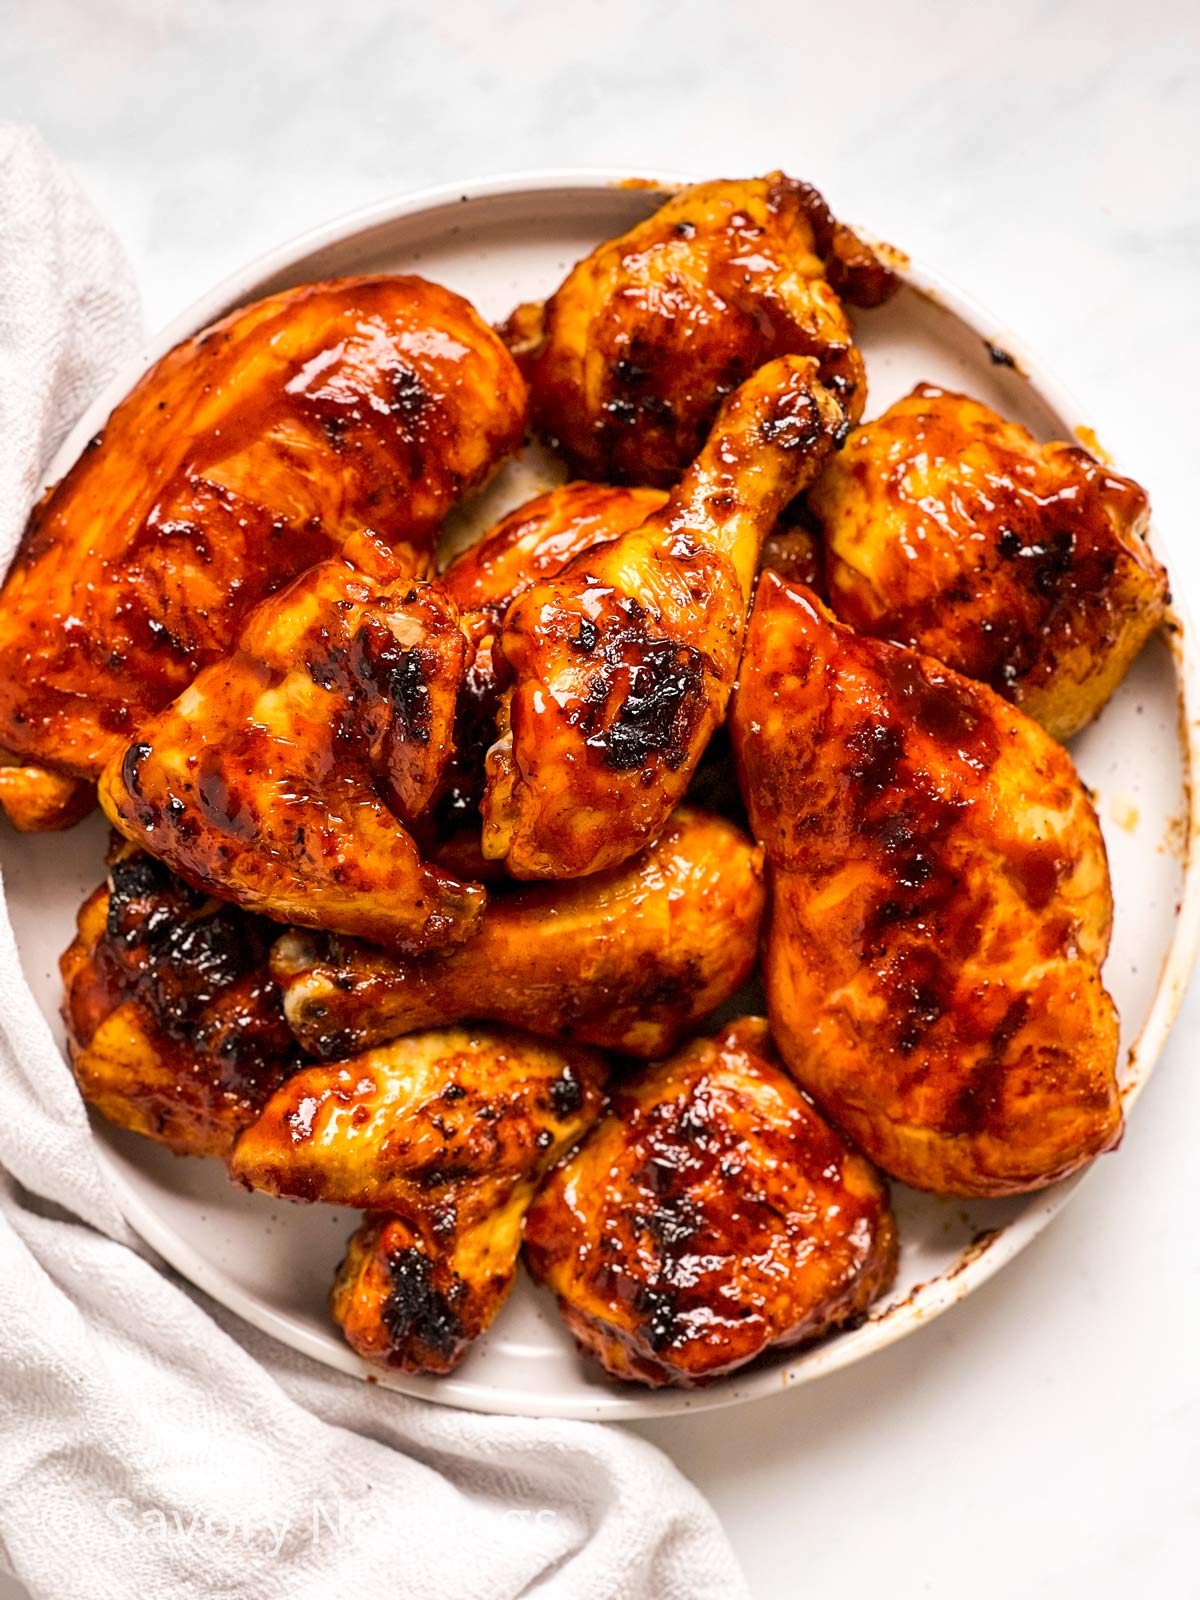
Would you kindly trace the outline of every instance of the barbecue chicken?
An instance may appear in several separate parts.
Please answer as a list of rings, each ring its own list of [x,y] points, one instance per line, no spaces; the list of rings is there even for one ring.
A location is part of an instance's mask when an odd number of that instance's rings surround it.
[[[1111,895],[1104,844],[1092,806],[1068,756],[1041,728],[988,689],[907,648],[859,636],[834,620],[812,595],[766,571],[759,583],[731,724],[751,826],[767,851],[773,889],[764,969],[772,1029],[787,1066],[818,1105],[886,1172],[918,1188],[961,1195],[997,1195],[1038,1188],[1072,1172],[1118,1141],[1123,1123],[1116,1077],[1117,1015],[1099,976],[1111,926]]]
[[[612,1108],[576,1152],[550,1175],[526,1218],[526,1258],[535,1277],[551,1288],[577,1341],[613,1375],[653,1385],[703,1383],[737,1368],[772,1347],[793,1345],[860,1318],[894,1277],[898,1240],[884,1182],[811,1107],[777,1063],[763,1020],[743,1017],[712,1039],[700,1039],[614,1091]]]

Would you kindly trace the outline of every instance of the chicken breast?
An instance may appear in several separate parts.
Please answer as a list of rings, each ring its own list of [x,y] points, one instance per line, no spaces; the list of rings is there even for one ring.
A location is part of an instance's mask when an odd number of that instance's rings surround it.
[[[501,342],[462,298],[418,277],[347,278],[300,286],[238,310],[174,349],[143,377],[59,486],[36,508],[0,596],[0,743],[26,762],[92,782],[146,714],[160,711],[190,683],[197,670],[223,656],[251,607],[304,569],[330,556],[365,525],[420,570],[428,566],[437,529],[450,507],[523,440],[527,396],[523,380]],[[15,821],[38,823],[17,807]]]

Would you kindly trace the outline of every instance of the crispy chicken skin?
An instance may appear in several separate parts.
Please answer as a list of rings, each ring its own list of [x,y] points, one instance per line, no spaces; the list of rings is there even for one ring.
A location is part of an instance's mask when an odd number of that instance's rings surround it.
[[[861,417],[866,391],[865,373],[839,295],[857,305],[878,305],[897,287],[895,277],[851,231],[835,221],[818,192],[777,171],[760,179],[712,181],[682,190],[639,226],[602,245],[577,264],[545,306],[520,306],[503,331],[530,379],[535,424],[563,453],[576,474],[602,480],[671,487],[699,452],[722,400],[764,363],[788,353],[818,358],[821,380],[837,394],[852,421]]]
[[[856,629],[911,645],[999,691],[1056,736],[1064,740],[1096,716],[1165,612],[1167,576],[1144,541],[1150,506],[1143,490],[1070,443],[1039,445],[1027,431],[966,396],[923,383],[876,420],[856,430],[810,491],[808,501],[825,529],[827,590],[835,613]]]
[[[180,1154],[225,1156],[239,1131],[256,1117],[271,1095],[301,1063],[300,1049],[286,1026],[280,996],[267,967],[267,954],[274,931],[270,924],[192,890],[151,857],[124,844],[112,863],[109,880],[91,895],[79,912],[77,936],[60,961],[64,985],[63,1012],[73,1066],[84,1097],[110,1121],[165,1144]]]
[[[582,1135],[600,1112],[604,1079],[602,1057],[581,1047],[554,1045],[512,1028],[454,1028],[411,1034],[388,1045],[341,1062],[307,1067],[285,1083],[239,1140],[229,1165],[232,1175],[247,1186],[280,1196],[399,1214],[435,1225],[466,1227],[494,1214],[521,1184],[534,1184]]]
[[[348,1343],[364,1359],[379,1365],[411,1371],[444,1374],[454,1369],[499,1312],[516,1278],[523,1217],[529,1201],[528,1186],[521,1186],[496,1212],[475,1225],[443,1237],[402,1217],[372,1216],[353,1234],[330,1296],[330,1308]]]
[[[898,1241],[885,1183],[818,1115],[778,1064],[763,1020],[743,1017],[712,1039],[697,1040],[614,1092],[612,1107],[576,1153],[550,1174],[526,1218],[525,1257],[535,1277],[556,1292],[565,1320],[581,1346],[615,1376],[654,1385],[699,1385],[731,1371],[774,1347],[795,1345],[860,1317],[893,1280]]]
[[[767,850],[772,893],[764,972],[777,1047],[803,1089],[883,1170],[915,1187],[951,1195],[1000,1195],[1039,1188],[1077,1169],[1119,1141],[1123,1120],[1116,1079],[1117,1015],[1099,975],[1111,927],[1111,896],[1104,845],[1092,806],[1068,756],[1042,729],[987,688],[903,647],[859,636],[835,621],[809,592],[766,572],[760,581],[731,722],[752,828]]]
[[[511,681],[502,698],[498,739],[488,752],[482,849],[518,879],[576,877],[621,864],[657,835],[681,798],[714,729],[721,723],[741,652],[747,609],[762,542],[784,506],[809,480],[845,431],[842,407],[817,378],[814,358],[790,356],[764,366],[725,402],[707,444],[670,499],[640,527],[577,557],[557,577],[537,583],[510,606],[496,645]]]
[[[447,759],[466,650],[456,608],[437,584],[405,578],[382,583],[338,557],[312,568],[250,613],[232,655],[204,669],[177,702],[138,725],[133,742],[113,758],[100,783],[100,800],[111,821],[126,836],[150,849],[191,885],[284,921],[326,927],[415,952],[467,938],[482,914],[484,892],[424,863],[404,824],[431,802]]]
[[[436,530],[450,507],[523,439],[527,396],[523,380],[500,340],[461,297],[417,277],[375,277],[307,284],[241,309],[169,352],[136,386],[60,485],[36,508],[0,597],[0,742],[19,757],[92,781],[145,715],[162,709],[189,684],[198,669],[224,655],[250,607],[366,525],[413,562],[428,563]]]
[[[739,989],[754,966],[765,896],[761,853],[740,829],[720,818],[680,807],[658,840],[621,867],[574,882],[532,885],[490,900],[478,933],[446,955],[405,960],[367,945],[333,936],[292,931],[282,936],[272,952],[272,970],[283,991],[288,1022],[308,1053],[325,1058],[344,1055],[410,1031],[473,1018],[497,1021],[643,1058],[664,1055],[687,1031]]]

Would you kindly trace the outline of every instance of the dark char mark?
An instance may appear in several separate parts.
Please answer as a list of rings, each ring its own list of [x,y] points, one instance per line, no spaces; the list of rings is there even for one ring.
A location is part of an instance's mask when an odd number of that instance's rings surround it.
[[[420,1250],[410,1247],[388,1255],[388,1266],[392,1287],[380,1313],[393,1351],[399,1352],[413,1340],[442,1358],[449,1359],[464,1336],[462,1324],[449,1299],[433,1287],[433,1264]]]

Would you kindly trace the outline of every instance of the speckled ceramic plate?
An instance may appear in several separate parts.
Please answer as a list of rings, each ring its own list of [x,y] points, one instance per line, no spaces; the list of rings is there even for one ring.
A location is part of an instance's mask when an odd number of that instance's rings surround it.
[[[1074,1181],[1025,1199],[981,1203],[936,1199],[895,1187],[903,1246],[897,1288],[863,1326],[693,1392],[648,1392],[615,1384],[576,1354],[548,1296],[523,1280],[495,1324],[453,1377],[378,1376],[381,1383],[436,1401],[500,1413],[618,1419],[727,1405],[765,1396],[860,1360],[957,1303],[1016,1255],[1068,1201]],[[237,274],[161,333],[86,414],[54,463],[47,481],[59,478],[143,369],[179,340],[239,303],[308,279],[365,271],[412,269],[464,293],[491,319],[551,290],[578,256],[648,214],[678,178],[632,181],[606,174],[550,173],[491,180],[417,195],[330,224]],[[1189,782],[1199,707],[1189,630],[1182,627],[1148,647],[1102,716],[1071,748],[1085,779],[1095,789],[1111,861],[1116,904],[1115,935],[1104,975],[1122,1016],[1123,1092],[1131,1107],[1163,1046],[1193,959],[1200,922]],[[97,1121],[106,1167],[130,1224],[179,1272],[246,1320],[308,1355],[351,1374],[368,1374],[329,1320],[325,1296],[356,1216],[346,1211],[273,1202],[233,1188],[216,1162],[182,1159]],[[869,373],[872,416],[921,378],[965,389],[1046,437],[1080,437],[1095,448],[1084,414],[1017,339],[926,268],[905,265],[906,286],[887,307],[855,317]],[[59,1027],[57,957],[71,937],[76,907],[103,875],[104,825],[97,816],[68,834],[26,838],[4,832],[0,852],[27,976],[47,1016]],[[550,465],[536,456],[513,465],[457,523],[459,541],[549,481]],[[1098,1182],[1119,1154],[1097,1163]]]

